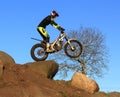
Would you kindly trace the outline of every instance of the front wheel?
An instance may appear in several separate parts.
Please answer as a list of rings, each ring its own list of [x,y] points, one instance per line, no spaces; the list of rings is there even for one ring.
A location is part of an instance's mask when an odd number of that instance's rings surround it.
[[[71,58],[76,58],[80,56],[82,52],[82,45],[79,41],[75,40],[70,40],[65,44],[64,48],[66,55],[70,57]]]
[[[32,46],[31,51],[31,56],[33,59],[33,60],[37,61],[41,61],[45,60],[48,56],[48,55],[49,54],[44,51],[45,50],[44,46],[43,46],[40,44],[36,44]]]

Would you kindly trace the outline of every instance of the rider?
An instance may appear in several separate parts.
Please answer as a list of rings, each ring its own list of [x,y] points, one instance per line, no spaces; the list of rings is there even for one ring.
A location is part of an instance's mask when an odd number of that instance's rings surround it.
[[[63,28],[56,23],[54,21],[55,18],[59,16],[59,14],[55,11],[53,10],[50,15],[49,15],[42,20],[39,24],[37,28],[38,31],[42,37],[44,42],[46,43],[46,47],[47,47],[46,51],[48,51],[50,46],[50,45],[49,41],[50,37],[46,30],[45,31],[46,26],[50,24],[55,28],[56,28],[61,31],[64,31],[64,28]]]

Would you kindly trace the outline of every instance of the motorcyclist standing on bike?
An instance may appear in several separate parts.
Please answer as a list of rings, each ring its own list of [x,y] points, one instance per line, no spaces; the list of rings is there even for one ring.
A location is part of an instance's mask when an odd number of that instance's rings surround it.
[[[56,28],[61,31],[64,31],[64,28],[63,28],[56,23],[55,23],[54,19],[60,15],[55,11],[52,11],[51,14],[44,18],[39,24],[37,28],[38,31],[42,37],[44,42],[46,43],[46,51],[48,51],[50,46],[49,39],[50,41],[50,37],[46,30],[45,31],[46,25],[47,27],[50,23],[54,28]]]

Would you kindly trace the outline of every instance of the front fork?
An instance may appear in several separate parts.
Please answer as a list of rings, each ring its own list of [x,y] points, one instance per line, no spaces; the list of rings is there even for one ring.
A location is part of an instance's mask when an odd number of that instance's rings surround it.
[[[71,41],[70,43],[71,39],[67,40],[69,39],[65,38],[67,42],[70,46],[70,48],[73,52],[75,49],[75,47],[71,45]]]

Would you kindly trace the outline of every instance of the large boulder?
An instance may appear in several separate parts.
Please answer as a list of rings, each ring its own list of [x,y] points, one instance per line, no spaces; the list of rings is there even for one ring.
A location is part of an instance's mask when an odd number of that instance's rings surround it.
[[[58,69],[59,65],[54,61],[50,60],[46,61],[42,61],[36,62],[27,63],[24,65],[28,65],[26,66],[35,72],[41,74],[41,75],[46,77],[52,79],[58,71]]]
[[[9,65],[14,65],[15,63],[14,59],[9,55],[6,53],[2,51],[0,51],[0,78],[2,76],[4,67],[7,67]]]
[[[13,58],[9,55],[6,53],[2,51],[0,51],[0,60],[1,60],[3,64],[15,64],[15,62]]]
[[[92,94],[93,93],[98,92],[99,91],[99,87],[97,83],[93,80],[87,77],[85,77],[87,76],[78,72],[76,72],[73,76],[71,81],[71,85],[78,88],[86,91]]]

